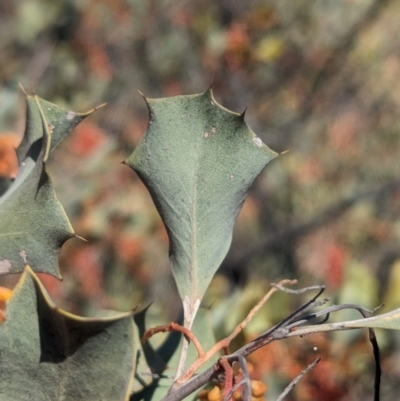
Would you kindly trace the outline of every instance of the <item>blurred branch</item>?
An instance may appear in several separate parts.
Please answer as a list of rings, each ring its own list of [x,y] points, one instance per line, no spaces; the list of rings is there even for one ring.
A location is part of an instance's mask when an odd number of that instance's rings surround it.
[[[338,59],[342,70],[345,64],[345,60],[350,52],[353,48],[362,31],[364,30],[379,18],[381,12],[391,0],[375,0],[360,18],[351,28],[348,32],[331,50],[322,63],[318,68],[313,68],[306,64],[299,70],[298,74],[291,75],[281,82],[279,87],[288,87],[300,77],[305,77],[306,81],[309,81],[308,92],[304,95],[304,99],[298,113],[281,126],[272,126],[272,128],[280,132],[279,137],[279,144],[275,144],[275,146],[287,148],[293,135],[298,131],[298,126],[307,120],[314,111],[315,100],[324,84],[337,74],[338,70]]]
[[[375,199],[389,194],[400,189],[400,179],[398,179],[389,182],[377,189],[367,191],[342,200],[326,209],[309,220],[305,222],[292,225],[285,227],[272,236],[268,236],[255,245],[249,247],[241,254],[232,254],[222,265],[222,269],[229,271],[238,271],[248,264],[251,259],[262,254],[267,254],[272,251],[276,250],[289,243],[297,240],[303,236],[333,221],[359,202],[368,199]]]
[[[383,9],[391,0],[375,0],[364,14],[351,28],[345,37],[334,46],[330,53],[321,66],[316,72],[312,81],[310,89],[311,94],[317,89],[328,79],[331,74],[332,68],[336,64],[336,60],[340,59],[340,64],[343,65],[343,58],[346,57],[356,42],[361,32],[379,17],[380,13]]]
[[[321,358],[319,357],[314,361],[310,364],[297,376],[296,376],[284,390],[281,394],[276,401],[282,401],[284,397],[288,394],[301,379],[301,378],[317,365],[320,362]]]
[[[25,83],[31,85],[36,86],[41,79],[45,73],[50,64],[53,54],[57,44],[57,40],[45,38],[37,42],[35,51],[28,63],[25,69],[24,79]]]

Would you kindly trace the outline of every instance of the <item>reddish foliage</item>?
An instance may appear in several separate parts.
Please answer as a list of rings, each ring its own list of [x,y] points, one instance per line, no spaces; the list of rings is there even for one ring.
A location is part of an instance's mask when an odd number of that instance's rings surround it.
[[[48,274],[42,273],[37,273],[37,275],[40,280],[54,302],[60,297],[64,288],[64,286],[63,282],[52,276]]]
[[[0,135],[0,177],[8,178],[10,179],[15,178],[18,172],[18,162],[17,157],[15,152],[15,148],[17,147],[20,140],[16,135],[12,134],[8,134],[6,135]]]
[[[81,157],[86,156],[90,156],[100,146],[105,142],[106,136],[102,130],[95,124],[89,121],[85,120],[76,127],[73,134],[69,137],[69,146],[72,152],[74,152],[77,156]]]
[[[249,356],[249,360],[254,366],[254,370],[251,376],[256,379],[262,379],[271,374],[278,374],[286,378],[288,382],[294,379],[303,370],[319,356],[321,360],[319,364],[304,377],[294,389],[295,393],[295,398],[304,401],[318,400],[331,401],[340,401],[349,394],[349,384],[362,375],[360,368],[352,367],[351,355],[344,344],[336,343],[321,333],[301,339],[292,339],[289,343],[281,341],[273,342]],[[370,348],[365,338],[361,338],[352,348],[354,355],[366,354]],[[317,353],[309,352],[316,346]],[[365,365],[362,369],[366,369]]]
[[[333,242],[329,244],[328,243],[325,251],[325,255],[327,262],[325,270],[325,282],[329,284],[331,290],[337,290],[343,282],[343,273],[344,263],[346,258],[346,254],[345,250],[343,246],[336,242]]]
[[[230,68],[235,69],[241,66],[247,59],[249,55],[249,37],[247,31],[247,25],[239,23],[233,23],[230,27],[226,34],[226,39],[227,43],[226,48],[226,59],[228,64]]]
[[[102,294],[102,269],[99,261],[99,257],[97,249],[93,244],[88,246],[85,246],[75,251],[74,255],[69,259],[71,270],[81,289],[85,296],[95,298]]]
[[[323,168],[320,160],[316,157],[310,157],[304,160],[301,165],[299,169],[294,172],[294,179],[300,184],[306,184],[316,182],[320,179],[323,174]]]
[[[118,255],[121,261],[125,263],[133,263],[138,261],[142,255],[143,249],[142,241],[139,238],[121,234],[115,239],[114,243],[115,251]]]

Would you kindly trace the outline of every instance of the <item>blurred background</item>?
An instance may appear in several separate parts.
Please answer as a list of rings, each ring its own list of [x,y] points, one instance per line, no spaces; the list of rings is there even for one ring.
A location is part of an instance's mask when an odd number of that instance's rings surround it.
[[[270,148],[278,152],[290,150],[268,166],[253,186],[236,225],[232,249],[217,274],[203,303],[210,309],[218,339],[227,334],[268,289],[270,283],[283,278],[298,278],[300,286],[324,283],[333,303],[358,303],[370,309],[384,302],[383,311],[400,307],[400,29],[400,0],[246,0],[199,0],[195,2],[164,0],[63,0],[1,0],[0,11],[0,191],[4,192],[19,169],[13,151],[21,139],[25,124],[25,105],[19,83],[29,92],[32,88],[42,98],[80,113],[107,101],[107,105],[82,122],[52,155],[48,170],[76,233],[88,240],[71,239],[61,250],[60,263],[64,281],[40,275],[55,302],[74,313],[90,315],[101,309],[125,310],[154,301],[151,312],[167,321],[176,319],[181,307],[168,265],[168,238],[149,194],[135,173],[121,163],[136,146],[147,127],[147,109],[137,89],[151,98],[204,92],[213,80],[214,97],[224,106],[239,113],[247,107],[246,121]],[[274,400],[285,385],[319,354],[323,359],[317,368],[303,379],[287,400],[372,400],[373,358],[365,330],[311,337],[276,343],[253,355],[254,376],[268,382],[267,400]],[[394,332],[378,332],[383,364],[382,400],[392,400],[400,396],[400,337]],[[245,330],[237,345],[247,341],[281,319],[308,297],[278,294]],[[0,284],[12,288],[18,277],[0,277]],[[359,317],[343,311],[330,320]]]

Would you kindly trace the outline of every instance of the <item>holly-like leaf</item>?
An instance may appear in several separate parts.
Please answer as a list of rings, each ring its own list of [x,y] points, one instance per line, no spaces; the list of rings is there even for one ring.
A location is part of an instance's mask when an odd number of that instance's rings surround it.
[[[58,266],[58,256],[59,250],[65,241],[74,236],[74,232],[62,206],[57,199],[52,183],[46,171],[45,164],[43,160],[46,153],[47,136],[43,136],[32,145],[14,183],[4,196],[0,198],[0,273],[10,273],[21,272],[24,267],[24,260],[31,264],[36,271],[48,273],[60,278],[61,277]]]
[[[167,229],[170,241],[170,263],[185,309],[185,321],[192,321],[202,298],[213,276],[220,265],[230,246],[234,223],[250,186],[263,169],[277,154],[270,150],[254,133],[244,121],[244,116],[227,110],[217,103],[210,89],[203,94],[188,96],[181,96],[164,99],[146,99],[150,114],[147,132],[133,153],[125,162],[136,171],[149,190]]]
[[[80,115],[67,111],[37,97],[27,96],[27,124],[24,138],[17,151],[20,162],[20,170],[14,183],[0,199],[0,274],[22,272],[25,260],[30,264],[35,271],[48,273],[61,278],[58,266],[58,253],[64,242],[76,236],[62,206],[57,199],[51,180],[46,171],[45,162],[49,154],[64,138],[88,113]]]
[[[133,335],[133,321],[131,312],[108,318],[84,318],[72,315],[56,307],[49,298],[44,288],[28,265],[7,307],[7,321],[0,326],[0,400],[5,401],[57,400],[72,401],[80,400],[91,401],[121,401],[129,399],[130,384],[135,364],[136,346]]]
[[[65,109],[38,97],[35,95],[33,96],[27,96],[27,124],[25,133],[22,141],[17,150],[18,158],[21,164],[26,157],[30,147],[47,132],[51,138],[49,146],[49,152],[51,153],[65,138],[80,122],[103,105],[84,113],[78,113]]]

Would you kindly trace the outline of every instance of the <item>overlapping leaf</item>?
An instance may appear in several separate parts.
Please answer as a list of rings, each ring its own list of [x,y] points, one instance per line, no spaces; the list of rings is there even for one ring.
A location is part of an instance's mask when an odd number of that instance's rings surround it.
[[[6,193],[0,199],[0,273],[19,272],[23,270],[25,259],[35,271],[48,273],[60,278],[58,266],[58,253],[64,242],[75,235],[70,223],[64,211],[55,194],[51,180],[46,172],[45,163],[49,154],[82,119],[90,113],[78,114],[71,112],[38,98],[27,96],[27,124],[24,138],[17,151],[20,162],[20,170],[16,180]]]
[[[31,146],[47,132],[51,137],[49,148],[50,153],[55,149],[76,126],[84,119],[91,114],[101,106],[84,113],[78,113],[68,110],[42,99],[36,96],[27,96],[27,124],[25,133],[22,141],[17,150],[18,159],[21,163],[25,158]]]
[[[328,323],[315,326],[311,325],[310,326],[298,327],[290,336],[306,335],[307,334],[319,332],[343,330],[349,330],[359,328],[375,328],[396,330],[400,330],[400,308],[399,308],[387,313],[367,318],[360,319],[335,323]]]
[[[140,357],[136,374],[136,382],[133,387],[134,392],[129,401],[144,401],[161,400],[167,393],[173,383],[173,378],[178,364],[180,349],[180,333],[174,332],[168,334],[161,346],[154,350],[149,343],[144,344],[143,348],[143,352]],[[200,342],[205,351],[209,350],[216,342],[211,322],[210,314],[209,310],[200,309],[194,322],[192,330]],[[140,316],[139,314],[135,315],[135,320],[140,333],[143,334],[145,312]],[[187,367],[198,357],[195,347],[193,345],[189,347]],[[199,369],[197,373],[201,373],[217,361],[219,355],[217,355],[209,360]],[[160,377],[159,380],[150,376],[143,376],[143,372],[151,371]]]
[[[170,262],[176,282],[186,310],[185,317],[191,320],[213,276],[226,254],[230,245],[234,223],[250,186],[262,170],[276,155],[254,133],[244,121],[243,116],[226,110],[215,101],[211,89],[203,94],[162,99],[146,99],[150,114],[147,132],[133,153],[126,161],[139,175],[149,190],[164,222],[170,238]]]
[[[91,401],[123,401],[129,398],[132,377],[135,364],[136,346],[134,342],[132,313],[128,313],[108,318],[83,318],[72,315],[54,306],[33,271],[27,266],[19,284],[7,306],[7,321],[0,326],[0,400],[5,401],[57,400],[72,401],[80,400]]]

